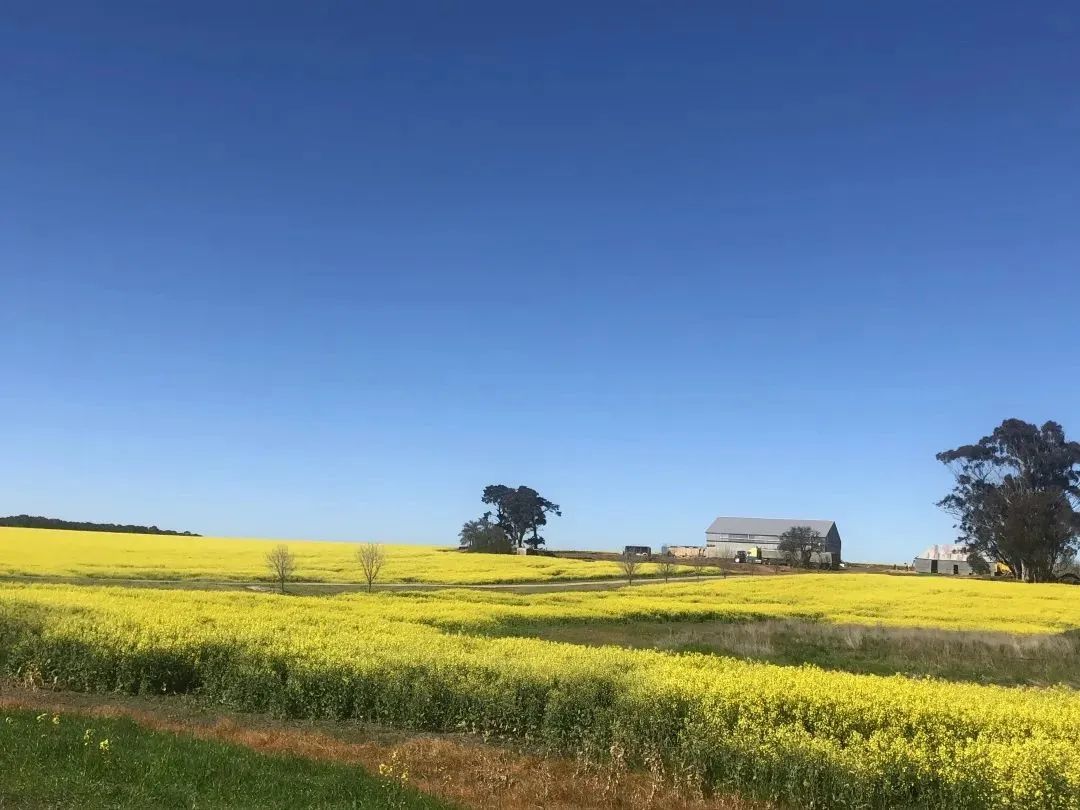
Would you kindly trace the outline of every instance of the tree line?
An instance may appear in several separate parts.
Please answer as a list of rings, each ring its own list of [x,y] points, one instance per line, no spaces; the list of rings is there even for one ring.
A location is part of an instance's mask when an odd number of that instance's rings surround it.
[[[202,535],[187,531],[180,531],[161,529],[156,526],[148,526],[128,524],[99,523],[79,521],[70,521],[40,516],[23,515],[0,517],[0,527],[28,528],[39,529],[62,529],[67,530],[164,535],[198,537]]]

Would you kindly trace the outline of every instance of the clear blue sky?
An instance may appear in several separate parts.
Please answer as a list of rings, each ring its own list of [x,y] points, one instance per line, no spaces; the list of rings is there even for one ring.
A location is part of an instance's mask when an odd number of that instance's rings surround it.
[[[265,3],[13,3],[0,18],[0,278],[3,282],[0,511],[139,523],[228,535],[451,542],[488,482],[529,483],[565,508],[546,534],[556,548],[698,541],[716,514],[836,519],[851,559],[907,560],[925,544],[952,540],[951,521],[932,505],[950,486],[934,452],[980,437],[1004,418],[1055,419],[1080,434],[1080,94],[1080,14],[1073,3]]]

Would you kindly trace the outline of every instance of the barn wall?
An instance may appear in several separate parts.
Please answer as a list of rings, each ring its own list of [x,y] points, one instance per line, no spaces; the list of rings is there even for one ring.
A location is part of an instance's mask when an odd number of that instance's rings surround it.
[[[966,576],[974,574],[971,567],[966,561],[950,560],[937,560],[937,573],[943,575],[954,575],[954,566],[956,567],[955,575]],[[913,562],[913,567],[916,572],[923,573],[931,573],[933,560],[923,558],[915,558]]]
[[[835,523],[831,528],[825,539],[825,549],[831,556],[834,566],[838,565],[842,560],[842,552],[840,535]]]
[[[733,559],[737,551],[749,551],[755,548],[760,549],[764,559],[782,559],[786,557],[778,548],[780,538],[776,536],[758,536],[758,539],[746,541],[721,540],[714,535],[706,534],[706,548],[703,556],[725,559]],[[825,538],[825,553],[814,556],[814,563],[827,562],[834,568],[838,566],[842,558],[839,534],[834,527]]]

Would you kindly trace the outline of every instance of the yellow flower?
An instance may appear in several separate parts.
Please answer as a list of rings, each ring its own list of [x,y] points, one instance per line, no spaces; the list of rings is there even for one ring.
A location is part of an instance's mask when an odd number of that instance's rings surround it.
[[[1012,688],[767,664],[727,657],[568,644],[514,636],[515,629],[649,620],[744,621],[749,619],[813,617],[822,622],[994,628],[1015,633],[1047,633],[1080,622],[1080,602],[1073,588],[863,575],[806,575],[601,591],[534,594],[458,590],[278,599],[255,593],[154,590],[0,583],[1,629],[14,634],[19,666],[55,669],[58,679],[79,678],[79,663],[51,653],[66,643],[88,649],[103,669],[155,678],[161,661],[171,661],[168,690],[182,692],[201,687],[209,700],[231,701],[230,684],[241,683],[252,702],[270,706],[284,697],[300,716],[321,716],[331,709],[357,719],[406,728],[459,729],[489,738],[538,742],[568,754],[593,752],[619,762],[660,763],[674,778],[709,788],[736,788],[740,784],[801,806],[899,806],[1032,807],[1080,810],[1080,692],[1064,688]],[[382,777],[406,783],[411,773],[396,751],[377,771]],[[83,743],[107,753],[110,744],[86,728]]]

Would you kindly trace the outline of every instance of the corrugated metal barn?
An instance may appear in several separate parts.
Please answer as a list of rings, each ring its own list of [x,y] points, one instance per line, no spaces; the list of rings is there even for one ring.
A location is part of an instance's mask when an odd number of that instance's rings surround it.
[[[825,520],[728,517],[717,517],[706,530],[706,541],[705,556],[733,559],[739,551],[750,553],[758,549],[763,560],[781,560],[785,556],[778,548],[782,534],[797,526],[808,526],[819,533],[824,541],[825,551],[814,558],[814,563],[824,563],[836,568],[841,561],[841,540],[835,521]]]
[[[962,551],[962,546],[955,544],[935,544],[913,559],[913,567],[916,572],[923,573],[958,575],[970,575],[975,573],[968,562],[966,553]]]

